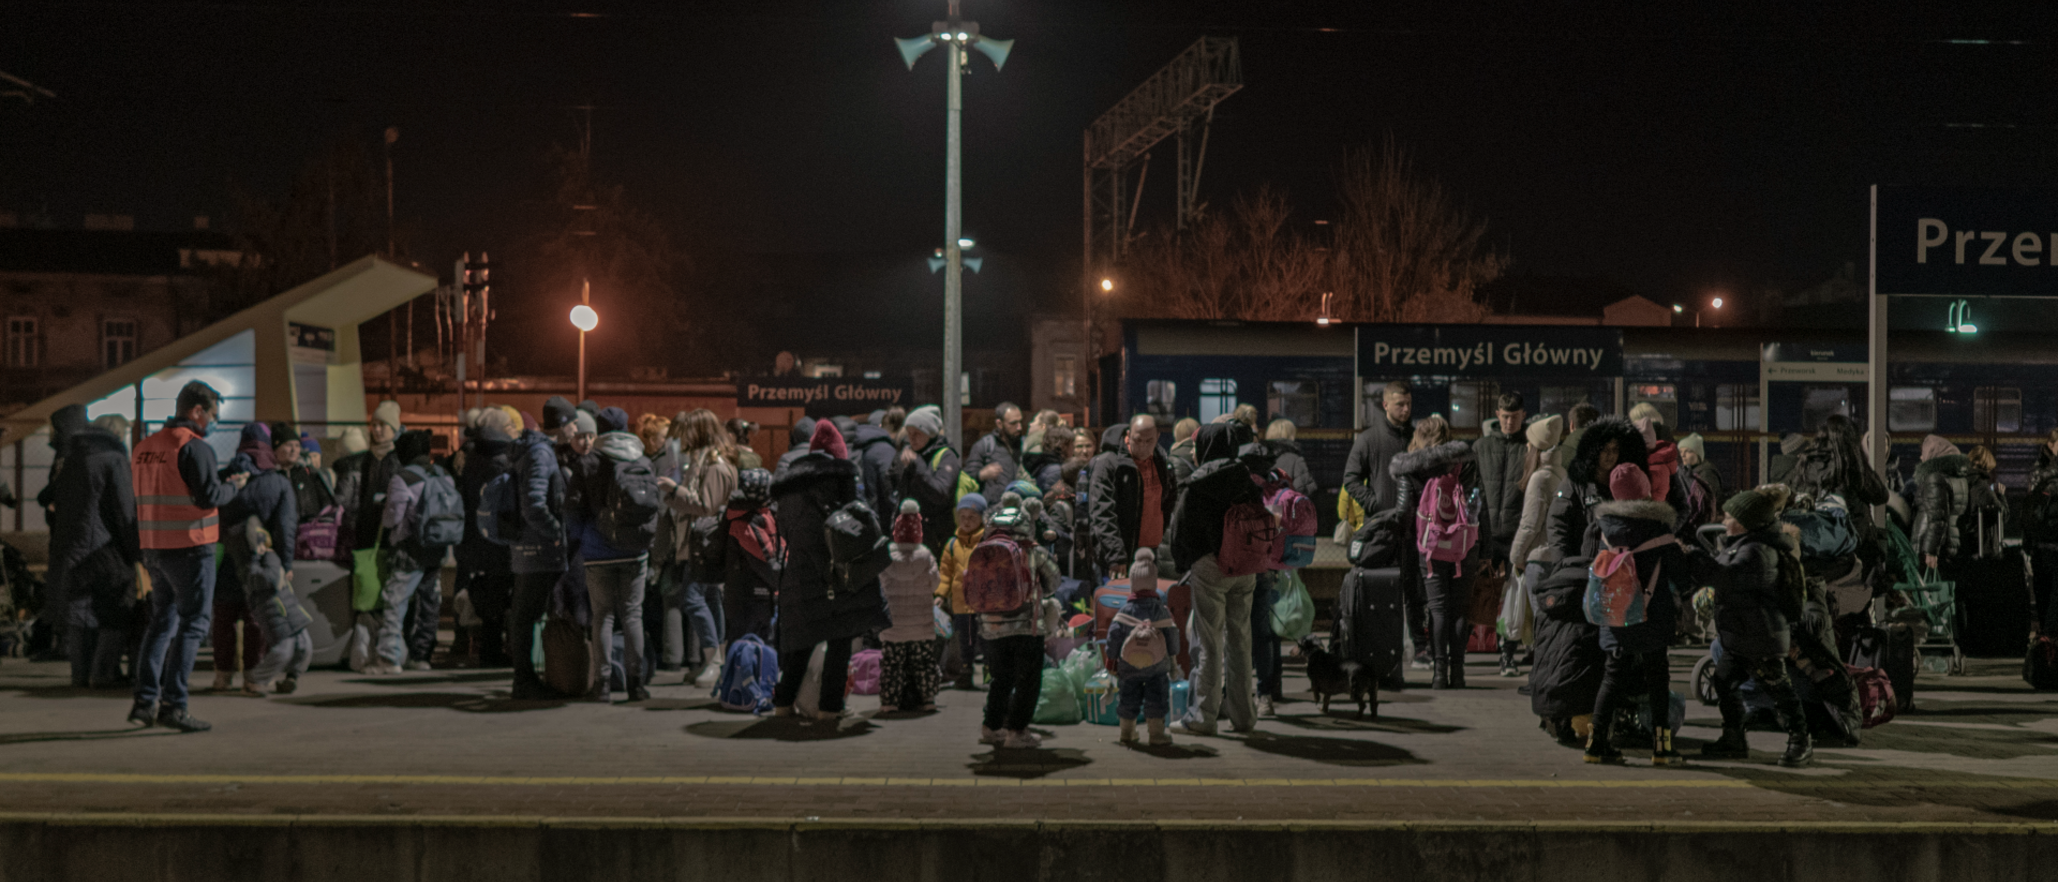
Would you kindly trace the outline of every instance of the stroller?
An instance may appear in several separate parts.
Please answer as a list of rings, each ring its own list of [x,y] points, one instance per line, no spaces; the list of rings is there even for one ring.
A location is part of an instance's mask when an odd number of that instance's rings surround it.
[[[1875,617],[1886,623],[1906,623],[1913,627],[1917,635],[1917,668],[1935,673],[1961,675],[1965,672],[1964,653],[1958,644],[1956,582],[1939,579],[1933,571],[1926,572],[1919,567],[1919,557],[1905,533],[1891,521],[1885,527],[1890,552],[1895,559],[1888,570],[1903,573],[1905,581],[1896,582],[1891,593],[1875,602]]]

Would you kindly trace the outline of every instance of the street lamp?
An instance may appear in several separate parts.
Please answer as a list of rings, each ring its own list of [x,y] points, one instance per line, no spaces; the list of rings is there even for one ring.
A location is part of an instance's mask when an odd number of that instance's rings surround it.
[[[586,334],[596,328],[598,323],[598,313],[590,307],[590,281],[582,282],[582,303],[571,310],[570,321],[579,331],[578,345],[577,396],[579,401],[586,401]]]
[[[1014,41],[982,38],[977,23],[960,20],[959,0],[948,0],[948,20],[933,23],[929,35],[895,41],[910,71],[919,57],[940,45],[947,50],[948,79],[947,98],[945,242],[945,333],[942,387],[944,430],[951,445],[962,451],[962,251],[972,243],[962,235],[961,188],[961,148],[962,72],[967,62],[966,49],[976,50],[989,57],[999,71],[1010,52]]]
[[[1724,306],[1724,297],[1716,296],[1711,299],[1710,307],[1715,310],[1721,310]],[[1701,311],[1698,307],[1693,310],[1696,329],[1701,327]],[[1687,309],[1680,304],[1674,303],[1671,308],[1675,314],[1683,314]]]

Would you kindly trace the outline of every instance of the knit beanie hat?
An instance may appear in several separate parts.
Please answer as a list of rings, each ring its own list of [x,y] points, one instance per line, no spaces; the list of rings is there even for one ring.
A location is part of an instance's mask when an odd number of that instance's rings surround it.
[[[364,428],[356,426],[345,427],[340,437],[339,443],[346,456],[364,452],[369,448],[367,434]]]
[[[544,431],[554,431],[566,424],[572,422],[577,411],[575,406],[569,401],[561,396],[552,396],[544,404],[541,424]]]
[[[1145,590],[1156,591],[1158,581],[1154,551],[1147,547],[1139,547],[1135,553],[1129,575],[1130,585],[1132,593]]]
[[[732,493],[731,501],[739,501],[755,507],[767,504],[771,499],[772,475],[767,469],[742,469],[738,474],[736,489]]]
[[[404,465],[411,463],[416,459],[430,455],[433,445],[433,437],[430,432],[423,430],[413,430],[401,434],[395,441],[395,451],[398,462]]]
[[[610,406],[599,410],[595,416],[596,428],[601,432],[624,432],[628,430],[629,417],[622,408]]]
[[[595,401],[588,399],[578,403],[577,409],[586,413],[597,415],[601,408]]]
[[[916,544],[922,542],[924,526],[920,513],[919,503],[913,499],[907,499],[901,504],[899,513],[892,523],[891,536],[893,542],[899,543]]]
[[[1778,511],[1772,498],[1755,490],[1745,490],[1734,495],[1723,506],[1724,512],[1734,518],[1748,530],[1760,530],[1770,526],[1778,520]]]
[[[905,428],[920,432],[928,438],[936,438],[942,436],[942,419],[939,411],[934,406],[924,406],[908,414],[904,424]]]
[[[848,451],[843,437],[832,421],[827,419],[816,421],[809,443],[810,452],[825,452],[839,459],[848,459]]]
[[[1609,478],[1609,486],[1612,499],[1622,501],[1648,500],[1652,498],[1652,485],[1649,477],[1645,470],[1629,463],[1623,463],[1617,465],[1611,472]]]
[[[588,435],[597,434],[597,425],[593,414],[578,409],[573,415],[571,421],[575,425],[577,433]]]
[[[372,418],[373,422],[384,423],[396,433],[402,431],[401,408],[397,401],[388,400],[380,403],[373,411]]]
[[[303,449],[307,452],[317,454],[322,452],[318,439],[314,436],[306,432],[300,433],[300,439]]]
[[[1043,494],[1039,487],[1032,481],[1025,479],[1019,479],[1006,486],[1005,491],[1013,493],[1024,500],[1035,499],[1040,499]]]
[[[1536,420],[1524,430],[1528,445],[1538,450],[1550,450],[1556,447],[1562,442],[1565,432],[1564,418],[1559,415],[1549,415]]]
[[[1678,440],[1677,446],[1682,453],[1691,453],[1704,461],[1706,457],[1704,438],[1698,433],[1692,433]]]
[[[955,510],[970,510],[984,513],[989,506],[983,495],[976,493],[969,493],[963,497],[959,499],[955,506]]]

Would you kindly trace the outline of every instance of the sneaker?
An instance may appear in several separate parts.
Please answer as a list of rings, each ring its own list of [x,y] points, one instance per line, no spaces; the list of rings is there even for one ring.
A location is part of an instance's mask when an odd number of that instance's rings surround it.
[[[417,660],[407,662],[404,667],[404,671],[415,672],[424,672],[433,670],[430,662]]]
[[[297,678],[288,676],[282,679],[277,682],[273,690],[279,694],[293,694],[297,688]]]
[[[647,688],[641,685],[633,686],[628,692],[627,700],[631,702],[647,701],[651,699],[652,695]]]
[[[1218,728],[1214,725],[1210,725],[1181,721],[1171,725],[1170,731],[1179,734],[1204,737],[1218,737]]]
[[[1424,650],[1416,653],[1410,663],[1409,668],[1416,670],[1430,670],[1432,666],[1428,652]]]
[[[1257,702],[1257,711],[1259,716],[1265,718],[1276,718],[1276,712],[1274,699],[1268,696],[1260,696]]]
[[[1003,744],[1009,735],[1004,731],[992,729],[982,725],[980,729],[979,743],[998,746]]]
[[[176,708],[165,706],[159,709],[156,722],[160,725],[178,730],[183,733],[195,733],[209,731],[212,724],[194,718],[185,708]]]
[[[1004,741],[1001,746],[1007,749],[1037,749],[1041,744],[1040,737],[1026,730],[1015,730],[1006,732]]]
[[[137,702],[132,705],[132,709],[127,718],[127,722],[147,728],[154,725],[156,719],[154,703]]]
[[[1521,676],[1520,670],[1514,666],[1502,666],[1499,671],[1499,676],[1505,678],[1512,678]]]

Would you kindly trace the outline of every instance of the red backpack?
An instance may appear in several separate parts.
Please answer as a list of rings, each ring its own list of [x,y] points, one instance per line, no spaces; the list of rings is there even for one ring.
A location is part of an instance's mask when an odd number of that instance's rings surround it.
[[[1245,502],[1229,506],[1224,516],[1221,544],[1218,549],[1217,560],[1223,574],[1230,576],[1254,575],[1272,568],[1282,557],[1285,547],[1285,534],[1279,527],[1278,518],[1261,503]]]
[[[975,612],[996,614],[1016,612],[1029,604],[1034,596],[1034,578],[1029,565],[1028,553],[1014,535],[1004,530],[992,530],[973,550],[968,559],[962,579],[964,597],[968,606]]]

